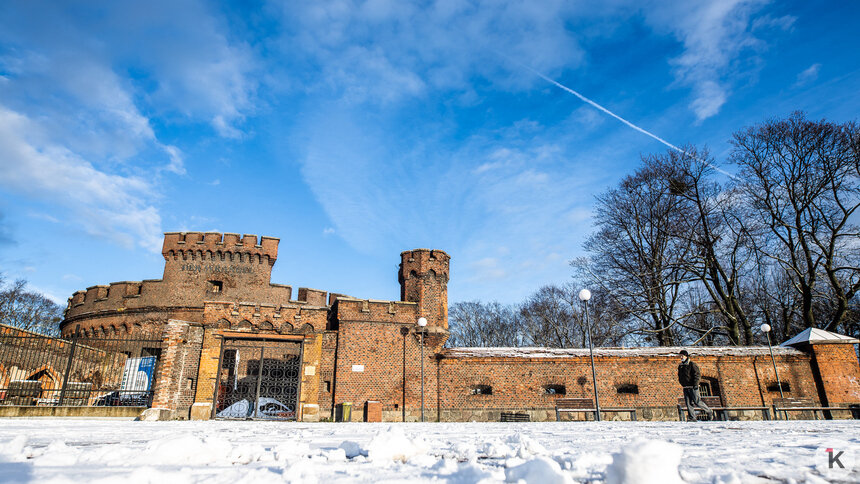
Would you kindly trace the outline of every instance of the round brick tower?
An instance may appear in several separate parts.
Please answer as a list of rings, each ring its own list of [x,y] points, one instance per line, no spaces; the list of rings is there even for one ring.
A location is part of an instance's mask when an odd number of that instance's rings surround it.
[[[447,283],[449,279],[449,268],[450,256],[442,250],[416,249],[401,253],[401,261],[399,273],[399,280],[401,287],[401,300],[418,303],[418,316],[427,318],[429,327],[448,330],[447,295]]]

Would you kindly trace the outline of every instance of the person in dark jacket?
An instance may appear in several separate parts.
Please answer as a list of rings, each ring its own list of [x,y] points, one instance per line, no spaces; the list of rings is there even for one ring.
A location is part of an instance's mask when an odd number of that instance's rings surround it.
[[[701,371],[697,364],[689,358],[689,353],[685,350],[680,350],[681,362],[678,366],[678,378],[679,382],[683,388],[683,393],[690,421],[697,421],[696,413],[693,407],[698,407],[704,410],[708,413],[710,419],[714,420],[714,412],[700,399],[699,385],[701,378]]]

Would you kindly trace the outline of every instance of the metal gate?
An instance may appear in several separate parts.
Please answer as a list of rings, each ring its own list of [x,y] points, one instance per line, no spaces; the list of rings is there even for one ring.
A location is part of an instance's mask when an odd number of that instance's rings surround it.
[[[216,387],[215,405],[215,418],[238,419],[296,420],[301,378],[302,346],[300,342],[265,339],[244,339],[225,339],[222,343]]]

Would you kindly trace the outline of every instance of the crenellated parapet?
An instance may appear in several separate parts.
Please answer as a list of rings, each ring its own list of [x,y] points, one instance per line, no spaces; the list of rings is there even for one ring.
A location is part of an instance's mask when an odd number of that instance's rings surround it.
[[[152,300],[142,304],[156,304],[158,294],[161,292],[162,280],[145,280],[143,281],[126,281],[114,282],[107,285],[98,285],[89,287],[85,290],[76,291],[68,300],[66,311],[66,318],[79,314],[104,310],[140,306],[139,300],[143,297],[150,296]]]
[[[445,252],[441,250],[421,249],[415,249],[410,251],[405,251],[401,253],[401,262],[399,276],[401,284],[406,280],[413,278],[424,278],[431,277],[446,284],[449,279],[449,270],[450,256]]]
[[[165,232],[162,254],[166,261],[197,261],[250,262],[263,263],[272,266],[277,259],[279,240],[278,238],[248,234],[242,236],[233,233],[201,232]]]

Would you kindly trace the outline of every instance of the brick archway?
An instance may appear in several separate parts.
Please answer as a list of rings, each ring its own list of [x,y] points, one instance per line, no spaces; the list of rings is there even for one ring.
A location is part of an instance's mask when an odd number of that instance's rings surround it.
[[[62,379],[59,374],[50,365],[46,364],[28,373],[30,373],[26,380],[37,380],[42,382],[42,390],[40,394],[40,398],[52,398],[58,396],[57,390],[59,390],[62,384]]]

